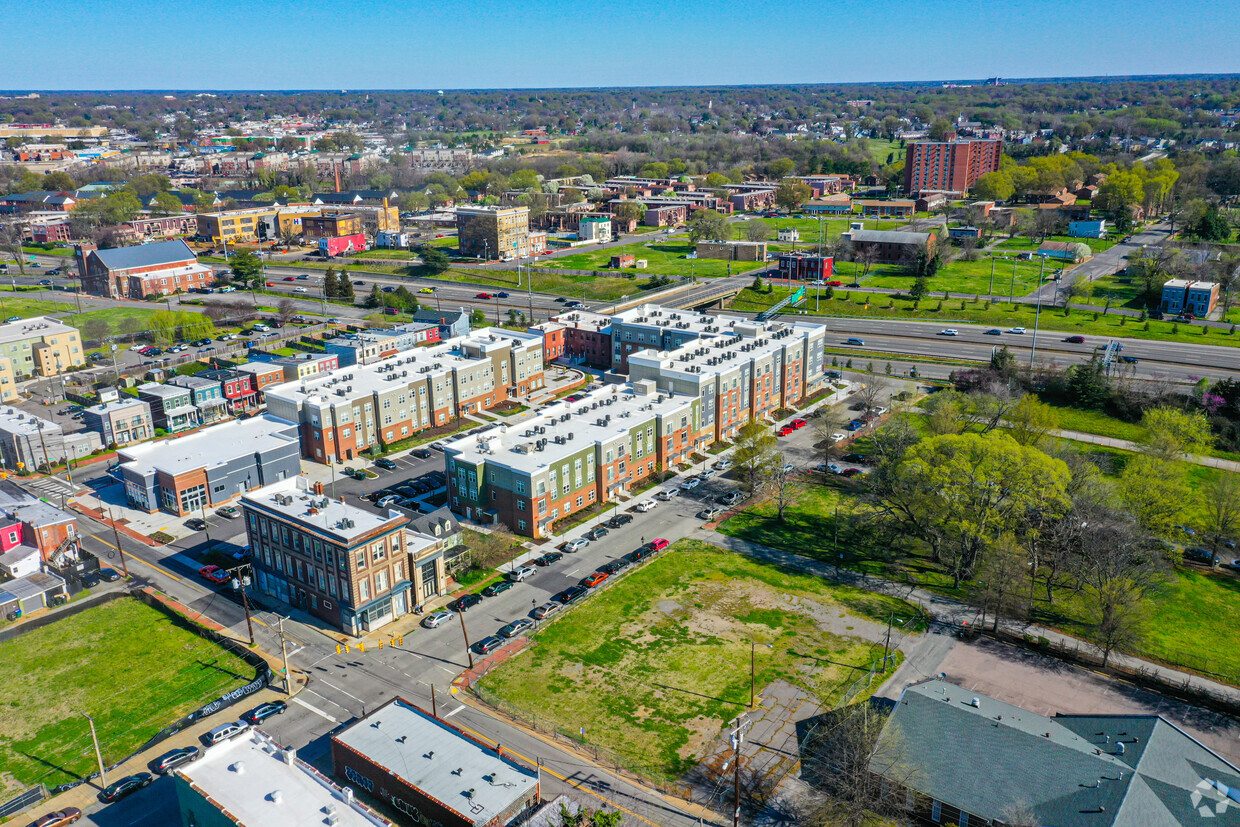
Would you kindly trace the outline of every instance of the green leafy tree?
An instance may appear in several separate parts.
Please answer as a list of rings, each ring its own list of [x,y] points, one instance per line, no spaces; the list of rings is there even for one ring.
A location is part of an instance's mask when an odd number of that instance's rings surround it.
[[[179,215],[183,210],[182,202],[175,196],[168,192],[161,192],[155,194],[150,203],[150,210],[153,215],[160,216],[168,216]]]
[[[1006,201],[1013,197],[1015,189],[1010,175],[1002,170],[983,175],[976,180],[972,188],[973,195],[978,199],[990,201]]]
[[[930,125],[928,131],[928,138],[933,141],[945,141],[953,131],[951,123],[945,119],[940,118],[933,121]]]
[[[1051,433],[1059,428],[1059,415],[1053,407],[1041,402],[1034,394],[1025,394],[1005,416],[1010,428],[1009,433],[1019,444],[1027,446],[1037,446]]]
[[[1145,432],[1142,442],[1144,453],[1156,459],[1168,462],[1176,462],[1184,460],[1193,454],[1206,451],[1212,446],[1214,440],[1209,422],[1204,413],[1186,411],[1168,407],[1159,407],[1145,411],[1140,424]]]
[[[109,327],[108,323],[102,319],[92,317],[88,317],[81,325],[81,330],[83,335],[87,340],[98,341],[108,334]]]
[[[1087,363],[1074,365],[1067,369],[1067,393],[1076,406],[1089,410],[1100,410],[1111,399],[1113,392],[1099,356],[1095,353]]]
[[[485,312],[480,309],[474,309],[470,314],[470,321],[471,327],[484,327],[488,324]]]
[[[324,278],[324,286],[323,288],[325,297],[329,299],[338,298],[339,292],[336,273],[334,268],[329,267],[326,272]]]
[[[363,306],[369,309],[377,309],[384,306],[383,297],[378,284],[373,284],[371,291],[363,302]]]
[[[232,255],[229,260],[230,267],[233,278],[244,283],[251,284],[261,279],[262,267],[262,261],[254,252],[246,250]]]
[[[449,269],[450,263],[448,255],[440,249],[428,246],[422,248],[419,252],[422,262],[422,270],[428,274],[435,275],[444,272]]]
[[[623,221],[643,221],[646,212],[646,208],[641,202],[634,200],[623,200],[615,209],[615,214],[617,218]]]
[[[1203,216],[1191,227],[1192,234],[1205,241],[1223,242],[1229,240],[1232,234],[1232,229],[1226,217],[1216,205],[1210,205]]]
[[[346,271],[342,271],[337,281],[337,297],[350,303],[354,303],[356,298],[355,293],[354,286]]]
[[[1187,482],[1185,469],[1182,463],[1168,461],[1153,456],[1141,454],[1132,458],[1121,473],[1117,488],[1120,500],[1142,528],[1154,534],[1170,536],[1186,504],[1193,501],[1192,492]]]
[[[918,275],[915,279],[909,290],[909,296],[916,302],[920,301],[928,294],[928,280],[925,275]]]
[[[690,241],[695,244],[702,240],[728,240],[731,235],[729,226],[726,217],[714,210],[707,209],[695,211],[687,223]]]
[[[749,421],[739,429],[735,443],[736,449],[733,455],[737,476],[747,494],[751,496],[761,487],[769,475],[775,463],[777,440],[768,427],[759,422]]]
[[[791,158],[784,157],[771,161],[767,166],[767,175],[774,180],[779,180],[785,178],[795,170],[796,164]]]
[[[775,199],[776,204],[789,212],[795,211],[806,201],[812,197],[812,192],[806,184],[793,180],[785,180],[776,188]]]
[[[744,222],[743,232],[745,239],[751,242],[760,242],[769,240],[771,236],[771,228],[766,222],[755,220]]]

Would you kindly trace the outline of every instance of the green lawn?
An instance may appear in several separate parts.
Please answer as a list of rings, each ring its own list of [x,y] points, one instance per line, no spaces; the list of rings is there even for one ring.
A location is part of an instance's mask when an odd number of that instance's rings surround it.
[[[22,246],[22,251],[28,254],[63,257],[71,257],[75,254],[72,247],[56,247],[49,249],[33,246]]]
[[[898,140],[889,140],[877,138],[862,139],[871,155],[880,166],[887,165],[889,155],[894,155],[893,161],[899,161],[904,160],[906,152]]]
[[[761,222],[769,227],[770,242],[774,248],[792,248],[811,249],[819,242],[819,222],[818,218],[798,217],[780,217],[778,218],[754,218],[749,221],[738,221],[733,223],[733,237],[737,240],[745,240],[745,225],[752,222]],[[907,222],[894,220],[864,219],[859,216],[844,216],[842,217],[824,217],[821,221],[823,243],[832,242],[838,239],[841,234],[848,230],[851,221],[863,221],[866,229],[877,230],[894,230],[905,226]],[[777,244],[777,230],[790,228],[798,231],[800,237],[797,243]]]
[[[1144,430],[1139,424],[1126,422],[1098,411],[1089,411],[1066,407],[1056,406],[1056,412],[1059,418],[1061,429],[1103,436],[1120,440],[1139,441],[1144,437]]]
[[[1047,241],[1055,241],[1087,244],[1095,254],[1107,250],[1116,243],[1116,239],[1079,238],[1060,235],[1047,236]],[[1038,249],[1042,242],[1037,239],[1031,239],[1021,236],[1006,239],[997,245],[996,251],[1030,251]]]
[[[1011,261],[982,254],[982,258],[976,261],[956,260],[942,266],[936,274],[927,280],[930,294],[947,292],[978,295],[1023,296],[1031,292],[1038,286],[1040,277],[1044,280],[1052,278],[1058,269],[1049,263],[1043,273],[1040,262]],[[916,280],[907,267],[891,264],[872,265],[863,277],[864,266],[854,262],[838,262],[836,270],[837,277],[847,284],[857,278],[864,287],[908,291]]]
[[[836,287],[835,298],[819,300],[820,315],[920,320],[941,323],[970,323],[1000,327],[1023,326],[1032,332],[1036,308],[1033,304],[977,301],[961,299],[944,300],[931,294],[917,306],[905,295],[871,294]],[[1226,346],[1240,346],[1240,336],[1216,329],[1163,321],[1140,322],[1132,318],[1105,314],[1073,309],[1066,317],[1062,308],[1042,308],[1040,328],[1100,337],[1098,345],[1111,337],[1182,342]],[[785,296],[787,292],[757,293],[746,287],[728,306],[731,310],[760,312]],[[809,288],[807,301],[797,309],[815,311],[814,288]]]
[[[598,270],[604,272],[636,272],[639,276],[658,275],[713,277],[739,273],[765,266],[765,262],[728,261],[713,259],[687,259],[686,255],[693,252],[694,246],[683,236],[662,240],[630,244],[601,250],[556,257],[548,257],[539,262],[541,267],[587,270]],[[612,256],[629,254],[647,260],[647,267],[642,270],[617,271],[607,269]]]
[[[0,792],[42,782],[53,787],[97,768],[86,720],[78,713],[85,712],[94,717],[105,763],[124,758],[175,718],[253,678],[253,668],[204,638],[176,626],[160,612],[127,597],[61,620],[0,645],[0,661],[5,667],[5,679],[0,684]]]
[[[586,740],[611,750],[638,772],[660,778],[677,778],[699,762],[727,722],[749,706],[751,640],[757,643],[757,690],[779,678],[807,688],[828,705],[876,660],[872,643],[827,631],[828,623],[848,623],[847,614],[885,621],[890,611],[913,612],[906,603],[771,566],[695,541],[681,540],[666,553],[640,567],[537,632],[533,649],[489,672],[478,687],[484,698],[509,704],[576,737],[583,726]]]
[[[4,313],[4,318],[11,316],[19,316],[23,318],[42,315],[62,315],[75,309],[73,305],[48,300],[24,298],[6,298],[0,297],[0,313]]]

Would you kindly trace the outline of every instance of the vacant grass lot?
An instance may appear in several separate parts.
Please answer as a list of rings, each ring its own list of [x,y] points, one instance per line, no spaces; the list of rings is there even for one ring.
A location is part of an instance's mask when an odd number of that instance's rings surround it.
[[[686,256],[694,251],[694,246],[683,236],[669,239],[631,244],[589,252],[556,257],[547,257],[538,263],[545,267],[615,272],[606,269],[612,256],[630,254],[647,261],[647,268],[635,271],[640,275],[662,275],[712,277],[729,275],[729,262],[715,259],[687,259]],[[731,265],[731,273],[736,274],[765,266],[765,262],[749,262],[733,261]]]
[[[953,298],[949,300],[929,296],[916,307],[908,296],[866,293],[836,287],[834,299],[820,299],[820,315],[920,320],[946,324],[952,322],[991,325],[998,327],[1023,326],[1032,332],[1036,308],[1033,304],[1018,303],[977,301]],[[1097,313],[1073,309],[1066,317],[1062,308],[1051,310],[1043,306],[1040,323],[1041,329],[1101,337],[1095,344],[1104,344],[1110,337],[1167,341],[1224,346],[1240,346],[1240,337],[1227,331],[1192,325],[1177,325],[1169,321],[1140,322],[1133,318]],[[785,296],[787,292],[757,293],[745,287],[729,306],[731,310],[760,312]],[[814,310],[814,292],[810,287],[807,302],[798,308]]]
[[[1019,262],[998,257],[993,260],[983,254],[983,258],[976,261],[957,260],[946,264],[928,281],[929,296],[943,293],[1006,296],[1023,296],[1033,291],[1038,285],[1040,279],[1051,279],[1058,269],[1049,263],[1042,274],[1040,262]],[[846,283],[859,278],[863,287],[908,291],[916,279],[905,266],[890,264],[872,265],[863,277],[864,266],[855,262],[840,262],[837,266],[837,276]]]
[[[819,240],[819,219],[806,217],[755,218],[745,221],[732,222],[734,240],[745,240],[745,227],[750,222],[759,221],[769,227],[770,242],[776,247],[801,248],[807,249],[815,246]],[[825,217],[821,220],[822,238],[823,243],[836,241],[842,233],[848,230],[851,221],[862,221],[866,229],[879,230],[896,230],[906,225],[906,221],[870,219],[855,216]],[[799,243],[777,244],[777,230],[795,228],[799,234]]]
[[[62,315],[74,309],[73,305],[47,300],[27,298],[6,298],[2,299],[4,317],[15,316],[26,318],[34,316],[51,314]]]
[[[1115,245],[1116,241],[1112,239],[1078,238],[1067,236],[1048,236],[1046,241],[1056,241],[1087,244],[1095,254],[1106,250]],[[1000,251],[1029,251],[1038,249],[1042,242],[1037,239],[1030,239],[1026,237],[1013,237],[1004,240],[998,244],[996,249]]]
[[[0,684],[0,792],[41,782],[51,787],[97,769],[87,722],[79,712],[93,715],[105,763],[126,757],[170,721],[252,678],[253,668],[206,639],[176,626],[160,612],[127,597],[96,607],[0,645],[0,663],[4,664],[4,679]]]
[[[799,684],[829,704],[876,659],[871,643],[827,632],[825,625],[851,614],[886,622],[889,611],[912,612],[909,604],[766,565],[695,541],[685,540],[535,634],[534,649],[494,669],[480,683],[484,697],[495,696],[575,735],[584,726],[586,739],[615,752],[636,769],[665,778],[677,778],[699,762],[724,725],[747,707],[749,700],[750,641],[757,641],[757,689],[778,678]]]

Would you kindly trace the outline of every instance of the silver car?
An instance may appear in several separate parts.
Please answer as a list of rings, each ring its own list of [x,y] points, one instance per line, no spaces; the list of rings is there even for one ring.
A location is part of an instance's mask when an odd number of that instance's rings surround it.
[[[421,624],[424,628],[432,629],[436,628],[452,620],[455,616],[454,612],[447,610],[442,610],[434,613],[425,618]]]
[[[561,610],[564,606],[556,601],[551,601],[538,607],[533,610],[533,616],[539,619],[543,619]]]

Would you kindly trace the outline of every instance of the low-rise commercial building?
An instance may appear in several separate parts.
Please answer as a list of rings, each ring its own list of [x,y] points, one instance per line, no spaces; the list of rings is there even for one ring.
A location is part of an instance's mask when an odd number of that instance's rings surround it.
[[[1102,239],[1106,237],[1107,231],[1105,219],[1097,219],[1093,220],[1084,220],[1070,221],[1068,225],[1068,235],[1072,237],[1081,238],[1089,238]]]
[[[588,241],[596,243],[606,243],[611,241],[613,237],[612,223],[610,217],[604,216],[582,216],[578,222],[577,235],[579,240]]]
[[[20,380],[35,376],[53,376],[70,367],[82,366],[87,362],[79,330],[47,317],[37,316],[0,324],[0,355],[8,360],[12,378]],[[11,393],[15,393],[15,384],[9,382],[8,386]]]
[[[180,818],[178,824],[196,827],[254,827],[328,825],[339,827],[396,827],[391,822],[357,800],[351,786],[339,786],[309,764],[296,757],[296,750],[281,747],[259,729],[252,729],[239,736],[208,747],[201,757],[176,769],[172,777]]]
[[[1206,318],[1217,308],[1220,292],[1220,285],[1214,282],[1179,279],[1170,279],[1163,286],[1160,307],[1163,313],[1178,314],[1190,313],[1199,318]]]
[[[221,505],[248,491],[298,475],[300,471],[300,450],[296,424],[266,416],[219,424],[187,436],[119,449],[120,471],[129,505],[151,513],[162,510],[181,516],[191,515],[204,509]]]
[[[518,763],[500,748],[491,749],[472,735],[398,697],[331,737],[332,773],[388,804],[412,823],[452,827],[505,827],[523,822],[541,800],[537,770]]]
[[[853,205],[851,196],[841,193],[807,201],[801,205],[802,212],[811,215],[850,215],[853,211]]]
[[[362,449],[401,441],[426,428],[443,425],[464,414],[481,412],[513,397],[524,396],[545,386],[541,334],[487,328],[437,344],[405,351],[370,364],[338,369],[266,390],[268,412],[300,424],[305,457],[321,462],[353,460]]]
[[[907,218],[913,216],[916,208],[916,202],[912,200],[860,200],[855,202],[855,206],[864,217],[884,217]]]
[[[555,523],[598,503],[614,501],[636,482],[685,459],[697,444],[702,428],[701,399],[696,395],[660,393],[653,381],[601,389],[574,403],[563,402],[544,408],[536,418],[523,420],[519,428],[493,428],[452,441],[445,446],[450,508],[476,522],[505,525],[520,535],[537,538],[553,533]]]
[[[260,489],[242,497],[241,503],[259,591],[310,613],[350,635],[362,635],[409,613],[414,607],[405,534],[406,517],[392,510],[385,517],[321,495],[321,491],[306,490],[304,478],[293,478]]]
[[[275,239],[278,234],[277,218],[280,208],[273,206],[259,207],[196,214],[196,237],[214,243],[226,243],[253,242],[265,239]]]
[[[123,446],[153,438],[155,434],[150,405],[145,401],[125,395],[115,400],[86,408],[84,412],[83,423],[86,428],[99,434],[104,445],[109,446]]]
[[[304,215],[301,220],[303,236],[308,240],[317,240],[323,238],[332,238],[361,234],[364,230],[363,219],[360,214],[352,212],[324,212],[319,215]]]
[[[25,544],[32,544],[38,549],[41,560],[60,568],[77,559],[76,543],[79,535],[74,514],[56,507],[28,493],[10,480],[0,480],[0,517],[8,521],[14,521],[21,524],[22,530],[20,541]]]
[[[777,255],[778,278],[804,281],[829,280],[833,277],[833,257],[808,254],[804,253],[787,253]]]
[[[181,239],[103,250],[95,249],[93,245],[83,244],[76,247],[76,259],[83,290],[91,295],[117,299],[141,299],[149,295],[163,296],[208,287],[214,283],[213,267],[198,263],[196,256]]]

